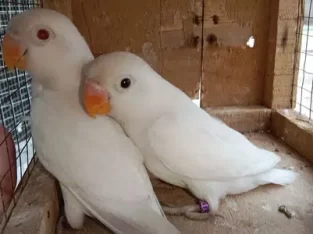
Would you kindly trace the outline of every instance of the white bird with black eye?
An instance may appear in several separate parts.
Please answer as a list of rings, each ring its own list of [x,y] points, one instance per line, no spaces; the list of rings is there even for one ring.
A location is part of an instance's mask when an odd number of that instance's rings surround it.
[[[245,136],[231,128],[221,121],[213,117],[201,108],[197,107],[187,95],[167,81],[156,72],[141,58],[131,53],[125,52],[112,52],[98,57],[84,67],[85,81],[83,90],[88,90],[90,86],[103,90],[97,94],[100,101],[96,106],[89,99],[94,98],[85,92],[84,99],[85,110],[92,116],[103,115],[109,115],[119,122],[126,133],[140,149],[144,157],[145,165],[151,173],[162,180],[174,185],[189,189],[198,198],[209,203],[211,213],[217,212],[220,200],[228,194],[237,194],[249,191],[261,185],[272,183],[282,185],[290,184],[296,179],[296,172],[276,168],[281,158],[276,154],[260,148],[251,143]],[[124,92],[116,92],[115,85],[119,83]],[[110,99],[101,98],[105,93]],[[123,77],[127,74],[128,79]]]

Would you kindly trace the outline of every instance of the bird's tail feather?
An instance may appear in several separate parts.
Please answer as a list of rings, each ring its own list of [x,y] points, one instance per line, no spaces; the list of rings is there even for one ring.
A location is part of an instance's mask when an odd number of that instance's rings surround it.
[[[297,173],[290,170],[281,169],[277,169],[275,168],[267,172],[261,174],[258,179],[260,182],[260,184],[264,184],[271,183],[281,185],[287,185],[292,183],[296,178],[298,174]]]

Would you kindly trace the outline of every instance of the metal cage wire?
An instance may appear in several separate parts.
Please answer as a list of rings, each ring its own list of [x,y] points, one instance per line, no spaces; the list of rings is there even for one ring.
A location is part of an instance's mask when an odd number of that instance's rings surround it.
[[[295,110],[304,118],[309,121],[313,121],[313,0],[303,0],[304,7],[303,8],[304,12],[300,16],[303,20],[303,26],[297,34],[297,38],[301,38],[300,51],[297,51],[297,55],[300,56],[299,60],[295,59],[295,62],[300,61],[295,66],[297,77],[295,77],[294,91],[296,91],[296,100],[292,100],[294,101]]]
[[[0,56],[0,145],[0,232],[2,233],[5,227],[22,191],[25,186],[35,163],[36,163],[35,150],[33,146],[29,123],[26,117],[30,114],[31,96],[31,86],[30,82],[31,78],[27,73],[19,70],[10,71],[5,67],[2,55],[2,49],[1,47]],[[42,7],[42,0],[0,0],[0,34],[1,46],[8,22],[14,15],[32,8],[38,7]]]

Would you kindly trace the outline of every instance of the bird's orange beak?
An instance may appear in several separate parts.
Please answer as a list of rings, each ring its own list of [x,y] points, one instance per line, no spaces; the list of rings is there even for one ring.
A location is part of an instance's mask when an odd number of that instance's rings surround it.
[[[12,70],[15,68],[22,69],[20,70],[25,70],[26,68],[26,64],[25,55],[26,49],[15,39],[9,34],[8,33],[4,36],[2,45],[3,55],[4,61],[7,67]]]
[[[96,115],[106,115],[111,111],[111,107],[109,93],[98,83],[97,82],[90,79],[86,79],[84,82],[83,91],[83,103],[86,111],[91,117],[96,118]]]

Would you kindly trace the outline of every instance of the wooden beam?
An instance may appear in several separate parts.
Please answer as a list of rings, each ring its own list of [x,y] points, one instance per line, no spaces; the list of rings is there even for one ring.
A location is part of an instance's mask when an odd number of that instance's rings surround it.
[[[309,160],[313,162],[313,132],[312,123],[310,123],[305,120],[294,111],[292,110],[278,110],[272,113],[271,123],[270,127],[273,134],[287,143],[291,147],[297,151],[301,155],[308,158]]]
[[[240,106],[235,106],[231,107],[220,107],[208,108],[206,109],[211,115],[219,118],[232,128],[238,131],[243,133],[261,131],[265,131],[269,129],[270,119],[271,113],[271,109],[266,108],[261,106],[250,106],[246,107]]]
[[[295,96],[295,92],[293,92],[294,86],[294,78],[297,78],[297,71],[295,68],[299,62],[299,57],[296,51],[299,51],[299,47],[301,42],[301,35],[297,35],[302,31],[303,21],[301,17],[300,18],[302,7],[302,0],[271,0],[270,27],[268,41],[268,52],[266,74],[264,94],[264,102],[267,107],[272,108],[292,108],[292,101]]]

